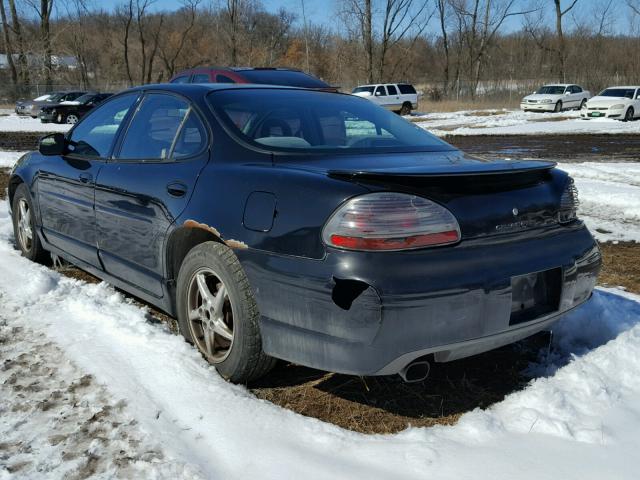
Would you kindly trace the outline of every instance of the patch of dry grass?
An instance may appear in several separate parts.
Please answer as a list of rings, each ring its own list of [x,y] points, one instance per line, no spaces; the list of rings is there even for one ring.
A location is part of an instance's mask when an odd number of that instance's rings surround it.
[[[629,291],[640,295],[640,243],[630,242],[613,243],[608,242],[606,243],[599,243],[603,257],[603,267],[599,277],[600,284],[610,286],[623,286]]]

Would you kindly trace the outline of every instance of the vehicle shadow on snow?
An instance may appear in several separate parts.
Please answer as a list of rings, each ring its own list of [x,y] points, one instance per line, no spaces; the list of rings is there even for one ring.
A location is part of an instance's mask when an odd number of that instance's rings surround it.
[[[554,327],[553,336],[548,332],[542,332],[518,343],[476,356],[444,364],[433,364],[429,377],[422,382],[407,385],[398,376],[378,377],[359,377],[328,373],[281,362],[270,374],[248,386],[257,396],[302,414],[333,423],[346,428],[367,433],[389,433],[399,431],[409,426],[426,426],[455,423],[461,415],[476,408],[486,408],[512,393],[523,389],[535,378],[552,375],[577,356],[582,356],[611,340],[640,321],[640,302],[607,291],[598,290],[589,302],[571,313]]]

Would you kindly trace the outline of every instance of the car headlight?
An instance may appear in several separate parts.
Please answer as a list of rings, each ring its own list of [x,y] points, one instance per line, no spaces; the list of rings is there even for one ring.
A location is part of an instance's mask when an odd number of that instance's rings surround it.
[[[622,109],[624,108],[624,104],[615,104],[617,105],[610,106],[609,109],[613,110]]]
[[[573,178],[569,177],[560,201],[560,207],[558,213],[558,219],[559,223],[564,224],[571,222],[577,218],[577,211],[579,204],[578,191]]]
[[[544,99],[539,103],[543,103],[548,104],[553,103],[553,100],[551,99]]]

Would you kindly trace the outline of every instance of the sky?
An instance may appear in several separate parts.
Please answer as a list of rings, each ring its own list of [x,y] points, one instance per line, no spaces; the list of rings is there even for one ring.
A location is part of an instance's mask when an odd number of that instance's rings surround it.
[[[340,24],[336,20],[336,14],[339,0],[304,0],[307,19],[310,23],[321,24],[329,28],[339,28]],[[569,31],[575,19],[583,21],[592,17],[594,12],[608,4],[610,0],[580,0],[571,13],[575,18],[564,19]],[[300,23],[302,22],[301,0],[261,0],[264,7],[271,12],[276,12],[283,7],[296,14]],[[613,17],[616,21],[612,23],[612,29],[614,33],[624,33],[629,24],[626,18],[628,14],[626,6],[622,9],[623,0],[613,0],[612,7]],[[180,4],[179,0],[156,0],[155,9],[160,10],[171,10],[179,8]],[[521,24],[521,17],[511,17],[505,24],[505,31],[520,29]],[[96,6],[100,5],[106,8],[112,8],[121,3],[123,0],[93,0]],[[553,9],[553,0],[528,0],[532,2],[539,1],[548,3],[548,8],[550,27],[555,27],[552,21]],[[561,6],[565,7],[569,4],[570,0],[562,0]],[[432,22],[435,30],[437,22]],[[225,0],[213,0],[223,3]]]

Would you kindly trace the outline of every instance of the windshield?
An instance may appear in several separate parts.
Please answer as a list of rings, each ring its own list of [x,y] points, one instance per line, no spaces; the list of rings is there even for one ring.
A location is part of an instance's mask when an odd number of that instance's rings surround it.
[[[352,92],[353,93],[367,92],[373,94],[374,88],[374,86],[361,86],[353,89]]]
[[[630,99],[634,98],[635,89],[631,88],[630,89],[624,88],[614,88],[610,89],[606,89],[599,94],[599,96],[612,97],[625,97]]]
[[[251,83],[273,85],[292,86],[306,88],[328,88],[329,85],[318,79],[303,72],[286,70],[261,70],[246,70],[238,72]]]
[[[33,101],[44,101],[50,98],[50,94],[46,94],[41,96],[34,98]]]
[[[85,94],[78,97],[72,102],[77,102],[80,104],[84,104],[89,102],[95,99],[96,95],[94,94]]]
[[[62,93],[54,93],[49,96],[50,97],[46,99],[46,101],[51,102],[57,102],[66,94],[61,92]]]
[[[563,86],[551,86],[547,85],[549,86],[544,86],[539,89],[536,93],[539,94],[558,95],[562,95],[565,91],[565,87]]]
[[[333,152],[412,151],[433,151],[456,150],[451,146],[412,123],[366,100],[355,96],[304,90],[292,90],[278,89],[266,90],[257,88],[214,91],[209,96],[209,100],[218,117],[233,136],[252,145],[277,151]]]

